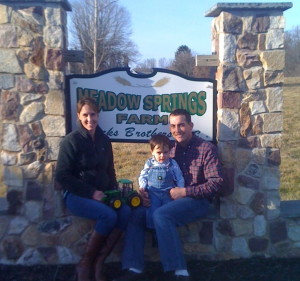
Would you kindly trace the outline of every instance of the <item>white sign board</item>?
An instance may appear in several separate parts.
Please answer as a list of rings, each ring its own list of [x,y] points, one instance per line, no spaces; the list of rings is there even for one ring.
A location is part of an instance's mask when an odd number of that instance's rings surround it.
[[[76,129],[76,104],[79,99],[84,96],[88,96],[94,98],[100,107],[100,112],[99,125],[110,138],[112,141],[129,142],[147,142],[153,134],[164,134],[170,137],[168,122],[168,118],[171,111],[178,108],[185,109],[190,112],[194,126],[194,133],[206,140],[211,141],[215,141],[216,88],[215,80],[188,77],[176,72],[164,69],[153,69],[152,74],[138,74],[134,73],[128,68],[117,68],[91,75],[70,75],[66,77],[66,91],[67,103],[69,114],[68,119],[69,127],[69,131]]]

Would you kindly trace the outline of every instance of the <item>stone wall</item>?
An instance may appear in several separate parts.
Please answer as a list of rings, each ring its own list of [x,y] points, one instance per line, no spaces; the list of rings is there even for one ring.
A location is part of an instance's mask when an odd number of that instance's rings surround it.
[[[0,263],[32,263],[57,262],[66,259],[59,256],[66,255],[63,248],[58,241],[58,237],[55,233],[59,223],[64,224],[66,220],[54,220],[62,214],[61,196],[54,191],[53,184],[53,171],[58,152],[59,142],[65,134],[64,103],[64,64],[62,54],[67,45],[67,12],[71,8],[66,0],[51,0],[36,1],[29,0],[25,1],[0,1],[0,92],[1,147],[0,220]]]
[[[204,219],[179,229],[188,258],[220,260],[260,255],[268,257],[277,256],[285,257],[300,256],[300,217],[286,218],[281,215],[279,190],[280,184],[280,147],[282,130],[282,93],[284,58],[284,21],[283,12],[290,4],[219,4],[206,14],[213,17],[213,49],[219,56],[220,63],[217,71],[218,89],[218,145],[228,183],[228,187],[221,198],[218,206]],[[0,116],[1,121],[0,206],[0,264],[64,264],[77,262],[85,244],[93,222],[71,216],[65,211],[60,191],[55,191],[53,177],[60,139],[65,135],[64,84],[65,67],[62,54],[67,45],[66,12],[71,9],[67,0],[0,1]],[[146,260],[159,260],[157,249],[151,247],[151,238],[147,235]],[[122,244],[109,259],[118,260]]]
[[[280,155],[281,137],[283,129],[283,118],[282,111],[285,56],[284,45],[284,22],[283,11],[291,7],[291,3],[282,4],[249,4],[218,4],[206,15],[214,17],[212,26],[213,50],[219,57],[219,64],[216,78],[218,82],[218,144],[225,171],[230,182],[230,188],[220,202],[219,219],[210,222],[212,247],[216,250],[215,254],[224,258],[250,257],[255,255],[274,256],[288,256],[299,255],[300,229],[297,218],[293,220],[287,220],[281,216],[280,205]]]

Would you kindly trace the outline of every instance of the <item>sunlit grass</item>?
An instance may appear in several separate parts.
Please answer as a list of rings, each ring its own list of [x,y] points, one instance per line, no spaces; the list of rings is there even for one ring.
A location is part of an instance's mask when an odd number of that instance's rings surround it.
[[[284,119],[283,142],[281,149],[281,164],[280,168],[281,172],[281,183],[280,194],[282,200],[300,200],[300,127],[300,77],[291,77],[289,78],[285,78],[284,94],[283,115]]]
[[[151,156],[149,144],[145,143],[113,143],[114,158],[116,174],[118,179],[128,179],[134,182],[134,188],[137,189],[138,187],[137,179],[141,170],[142,169],[147,158]]]
[[[3,169],[4,170],[2,165],[0,165],[0,198],[3,197],[5,197],[6,196],[7,188],[5,184],[4,183],[4,179],[3,175],[4,173]]]

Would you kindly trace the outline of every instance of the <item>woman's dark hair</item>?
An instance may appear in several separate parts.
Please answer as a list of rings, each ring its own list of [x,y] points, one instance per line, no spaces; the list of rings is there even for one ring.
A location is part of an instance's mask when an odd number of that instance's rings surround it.
[[[164,135],[158,135],[160,134],[156,135],[155,135],[149,140],[151,151],[157,146],[161,147],[162,149],[164,146],[168,146],[170,150],[171,144],[171,143],[168,137]]]
[[[90,97],[84,97],[80,99],[77,103],[77,113],[80,113],[81,110],[84,105],[87,105],[91,107],[94,111],[99,113],[100,111],[100,109],[97,104],[95,100],[96,99],[94,99]]]
[[[191,116],[189,112],[187,110],[183,109],[177,109],[173,110],[170,114],[170,116],[175,116],[184,115],[186,119],[187,122],[190,123],[191,123]]]

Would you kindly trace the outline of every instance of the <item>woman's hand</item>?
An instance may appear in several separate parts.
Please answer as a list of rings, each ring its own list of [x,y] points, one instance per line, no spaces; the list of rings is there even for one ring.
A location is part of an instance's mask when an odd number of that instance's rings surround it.
[[[96,190],[93,194],[92,198],[95,200],[100,201],[105,197],[105,195],[102,191]]]
[[[140,194],[142,198],[142,204],[144,207],[148,207],[151,206],[151,203],[148,192],[143,188],[141,188],[139,194],[140,192]]]
[[[174,200],[186,197],[186,189],[181,187],[175,187],[171,189],[170,190],[170,195],[173,200]]]

